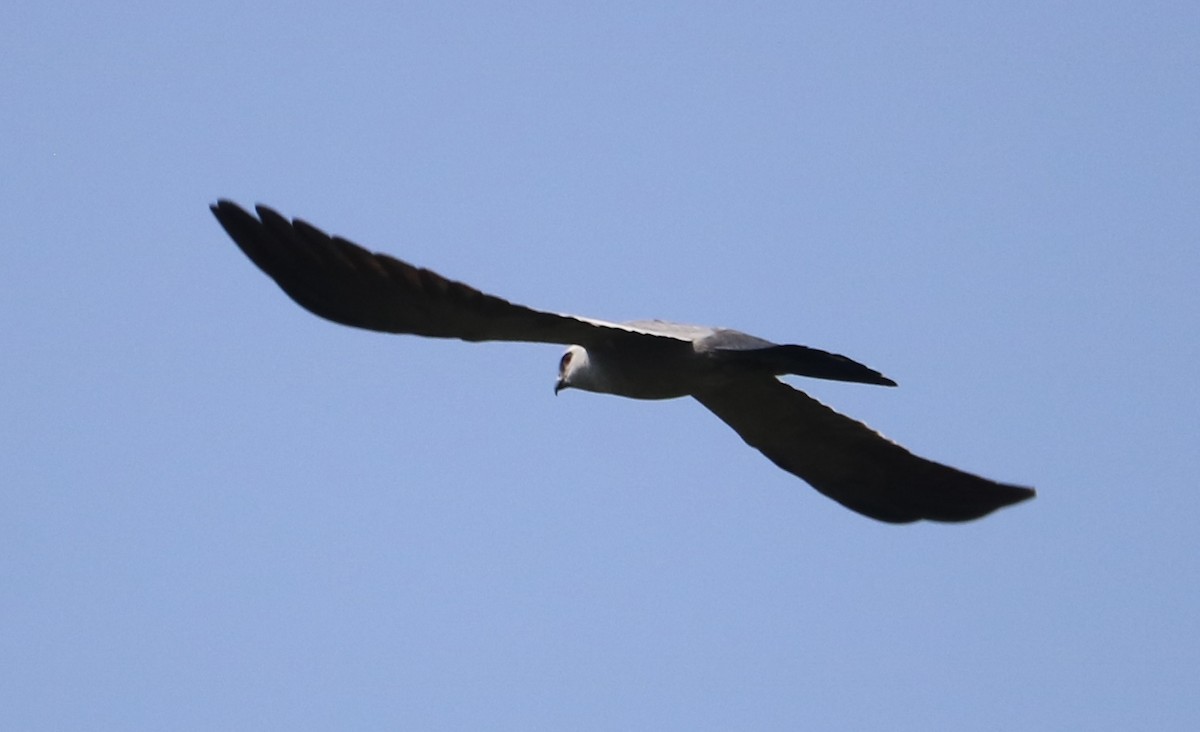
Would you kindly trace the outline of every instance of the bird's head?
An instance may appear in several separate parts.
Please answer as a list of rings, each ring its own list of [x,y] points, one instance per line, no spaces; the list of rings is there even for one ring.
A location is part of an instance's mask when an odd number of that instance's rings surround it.
[[[580,345],[571,345],[564,353],[560,360],[557,380],[554,389],[556,396],[562,389],[573,388],[578,388],[592,391],[590,382],[591,370],[587,351]]]

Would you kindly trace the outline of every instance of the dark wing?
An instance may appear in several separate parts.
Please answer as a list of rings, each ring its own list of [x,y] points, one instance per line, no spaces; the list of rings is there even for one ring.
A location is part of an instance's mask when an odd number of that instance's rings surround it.
[[[748,443],[785,470],[800,477],[822,493],[856,512],[885,522],[905,523],[923,519],[956,523],[979,518],[999,508],[1033,497],[1036,492],[1031,488],[1002,484],[918,457],[859,422],[842,415],[775,378],[749,376],[694,395],[706,407],[734,429]]]
[[[338,323],[378,331],[474,341],[496,340],[588,345],[609,344],[616,340],[677,339],[613,323],[534,310],[482,292],[467,285],[382,254],[373,253],[339,237],[333,237],[299,219],[290,221],[266,206],[257,206],[258,219],[231,201],[221,200],[210,209],[241,250],[297,303],[316,315]]]

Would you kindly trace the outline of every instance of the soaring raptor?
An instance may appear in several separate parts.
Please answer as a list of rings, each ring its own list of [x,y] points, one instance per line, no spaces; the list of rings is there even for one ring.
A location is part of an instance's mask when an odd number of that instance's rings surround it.
[[[896,383],[878,372],[841,355],[799,345],[781,345],[734,330],[654,321],[618,323],[536,310],[513,303],[326,233],[299,219],[289,221],[266,206],[257,206],[257,217],[225,199],[210,208],[240,249],[297,303],[316,315],[341,324],[377,331],[473,341],[522,341],[568,345],[561,359],[555,392],[570,388],[641,399],[693,397],[779,467],[805,480],[820,492],[856,512],[884,522],[905,523],[923,519],[948,522],[972,520],[1036,495],[1032,488],[1000,483],[916,456],[865,425],[836,412],[776,378],[782,374],[890,386]]]

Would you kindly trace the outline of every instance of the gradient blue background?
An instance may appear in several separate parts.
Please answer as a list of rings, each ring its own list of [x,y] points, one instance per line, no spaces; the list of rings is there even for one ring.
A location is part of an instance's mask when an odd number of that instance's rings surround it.
[[[11,730],[467,729],[1190,730],[1199,726],[1200,476],[1200,7],[1191,2],[829,3],[69,3],[11,0],[0,9],[0,225],[0,727]],[[728,326],[848,354],[899,380],[899,390],[795,380],[800,387],[931,458],[1041,490],[1037,500],[968,525],[883,526],[849,512],[774,467],[693,401],[642,403],[580,393],[552,394],[557,348],[389,337],[330,325],[294,306],[234,248],[206,209],[217,197],[264,204],[530,306],[616,319],[655,317]]]

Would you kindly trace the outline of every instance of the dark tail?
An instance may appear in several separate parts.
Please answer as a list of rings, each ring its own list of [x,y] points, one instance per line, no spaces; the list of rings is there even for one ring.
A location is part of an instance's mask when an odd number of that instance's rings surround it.
[[[842,355],[799,345],[781,345],[764,348],[739,350],[729,349],[718,349],[713,352],[715,357],[730,363],[746,364],[759,370],[765,370],[775,375],[791,374],[813,378],[896,387],[897,383],[877,371]]]

